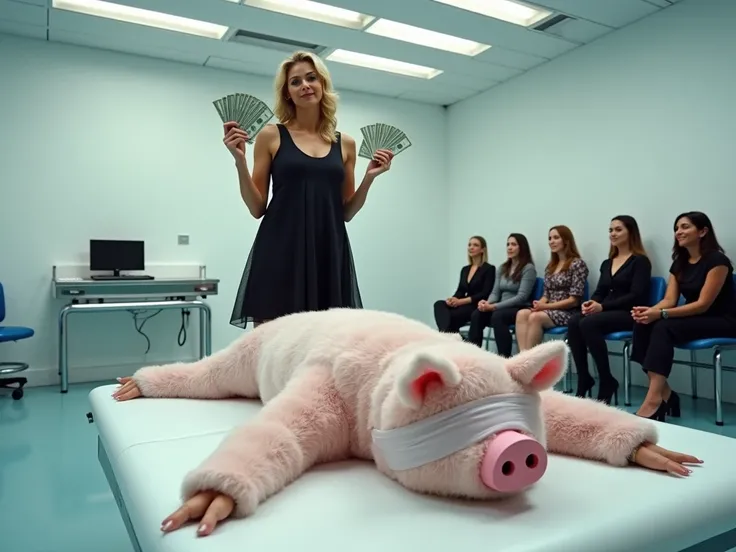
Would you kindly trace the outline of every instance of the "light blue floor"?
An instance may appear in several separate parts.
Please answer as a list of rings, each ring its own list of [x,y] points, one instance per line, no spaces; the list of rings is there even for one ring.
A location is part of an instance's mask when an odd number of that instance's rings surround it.
[[[30,388],[22,400],[13,402],[8,393],[0,391],[0,549],[4,552],[133,552],[106,479],[97,461],[96,426],[87,422],[86,414],[89,410],[87,395],[91,389],[108,382],[100,383],[71,385],[67,395],[59,394],[58,387]],[[725,405],[724,412],[725,427],[715,427],[713,401],[682,396],[682,418],[671,422],[736,438],[736,405]],[[634,388],[630,410],[635,410],[644,395],[644,389]]]

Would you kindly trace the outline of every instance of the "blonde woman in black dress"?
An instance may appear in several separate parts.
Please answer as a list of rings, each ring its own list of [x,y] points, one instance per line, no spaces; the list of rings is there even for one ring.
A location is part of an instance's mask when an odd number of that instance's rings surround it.
[[[242,198],[252,216],[263,219],[246,263],[231,316],[231,324],[244,329],[249,321],[255,325],[295,312],[321,310],[336,307],[363,308],[346,226],[364,205],[368,192],[376,177],[390,169],[393,153],[387,150],[376,150],[357,189],[355,183],[356,144],[353,138],[337,131],[337,100],[328,71],[321,59],[311,53],[297,52],[281,64],[275,83],[276,96],[274,113],[280,123],[266,126],[256,137],[254,149],[254,166],[251,174],[245,156],[246,133],[233,122],[226,123],[224,143],[235,158]],[[267,206],[270,179],[273,183],[273,196]]]

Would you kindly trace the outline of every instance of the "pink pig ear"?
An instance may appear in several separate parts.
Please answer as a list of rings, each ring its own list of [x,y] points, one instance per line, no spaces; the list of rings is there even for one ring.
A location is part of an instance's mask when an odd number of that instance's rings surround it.
[[[516,355],[506,361],[506,368],[511,377],[518,382],[535,390],[540,391],[553,387],[564,375],[567,368],[568,350],[564,342],[556,340],[544,343]]]
[[[448,359],[426,353],[419,353],[412,355],[408,355],[401,360],[405,365],[400,368],[397,380],[399,398],[408,408],[417,409],[421,407],[430,386],[436,385],[453,387],[460,383],[462,376],[457,366]]]

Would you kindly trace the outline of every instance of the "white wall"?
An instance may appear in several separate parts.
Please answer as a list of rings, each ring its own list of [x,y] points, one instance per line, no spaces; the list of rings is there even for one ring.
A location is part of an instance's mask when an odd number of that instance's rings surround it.
[[[678,4],[478,96],[449,108],[448,159],[453,189],[450,199],[450,225],[447,290],[454,286],[468,236],[479,232],[490,240],[491,262],[502,263],[506,236],[511,232],[524,232],[531,241],[537,266],[544,266],[548,258],[546,239],[548,228],[556,223],[569,225],[591,270],[591,286],[598,280],[598,269],[608,250],[607,229],[612,216],[629,213],[638,219],[657,274],[666,275],[670,262],[674,218],[682,211],[701,210],[710,215],[721,243],[736,263],[736,223],[733,217],[736,170],[736,119],[734,53],[736,49],[736,2],[721,0],[690,0]],[[675,366],[671,380],[677,391],[690,392],[689,368]],[[699,395],[713,396],[712,372],[700,370]],[[729,374],[724,377],[725,400],[736,401],[736,378]],[[633,364],[634,381],[643,383],[643,372]],[[699,359],[709,363],[711,353],[702,353]],[[620,378],[619,363],[614,363],[614,374]]]
[[[272,103],[272,87],[270,79],[58,44],[8,37],[0,40],[0,122],[0,279],[6,288],[8,315],[5,323],[31,326],[38,332],[32,340],[0,346],[0,360],[22,359],[30,363],[29,379],[38,383],[56,383],[56,315],[64,303],[50,298],[51,265],[87,260],[88,241],[92,237],[144,238],[148,263],[206,263],[209,276],[221,279],[220,295],[211,299],[214,320],[213,349],[220,349],[243,332],[228,325],[234,297],[259,221],[252,219],[240,199],[233,160],[222,144],[222,125],[211,101],[235,91],[248,92]],[[362,125],[390,120],[411,136],[422,136],[422,148],[414,147],[396,159],[391,170],[376,181],[364,209],[348,226],[365,306],[395,311],[431,322],[431,297],[444,295],[445,274],[425,271],[424,261],[444,257],[447,250],[447,206],[443,157],[425,153],[442,151],[446,117],[443,108],[344,92],[339,113],[339,128],[360,141]],[[135,332],[130,313],[114,313],[71,317],[70,348],[71,381],[98,379],[130,372],[139,365],[192,357],[196,350],[196,324],[191,324],[188,343],[182,350],[176,344],[180,315],[172,310],[148,321],[145,328],[152,341],[152,350],[145,356],[145,340]],[[177,246],[178,233],[190,233],[191,245]],[[358,184],[367,164],[360,158],[356,171]],[[412,270],[397,268],[408,263]]]

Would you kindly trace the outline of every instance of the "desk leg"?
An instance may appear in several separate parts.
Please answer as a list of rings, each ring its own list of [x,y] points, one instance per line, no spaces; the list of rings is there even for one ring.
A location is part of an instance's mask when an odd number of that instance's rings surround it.
[[[200,341],[199,348],[200,360],[211,355],[211,309],[205,302],[199,306],[199,327]]]
[[[61,311],[59,316],[58,355],[59,374],[61,377],[61,387],[60,392],[65,394],[68,390],[68,316],[72,311],[72,306],[67,304]]]

